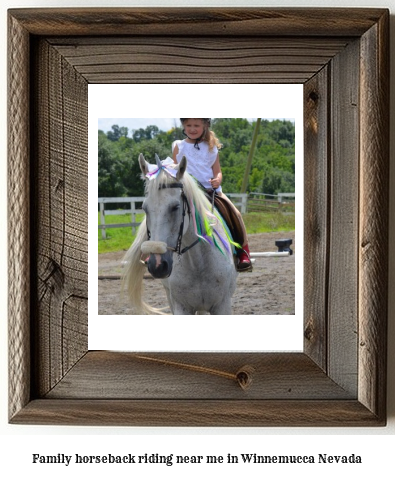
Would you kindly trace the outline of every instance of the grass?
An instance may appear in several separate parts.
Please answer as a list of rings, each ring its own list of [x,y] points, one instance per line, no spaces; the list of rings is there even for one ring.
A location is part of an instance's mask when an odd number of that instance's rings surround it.
[[[291,231],[295,230],[295,217],[293,213],[271,212],[251,213],[243,215],[243,217],[248,234],[264,233],[268,232]],[[134,241],[135,235],[132,235],[132,228],[112,228],[106,230],[107,235],[107,239],[103,240],[101,230],[98,230],[98,250],[99,254],[109,252],[126,251]],[[131,222],[130,214],[115,216],[106,216],[106,224],[125,223]],[[136,222],[141,222],[143,218],[142,214],[136,216]],[[100,223],[100,215],[99,217],[99,225]]]
[[[132,228],[126,227],[121,228],[116,228],[106,229],[106,233],[107,239],[102,239],[102,231],[98,229],[98,250],[99,254],[102,253],[122,251],[122,250],[126,251],[134,241],[135,237],[132,233]],[[106,224],[119,224],[132,222],[130,214],[123,214],[125,215],[105,216]],[[137,223],[141,222],[143,218],[143,214],[136,214],[136,221]],[[98,224],[100,224],[100,214],[98,214]]]
[[[246,227],[247,233],[251,234],[273,232],[281,232],[293,231],[295,228],[295,213],[284,213],[280,211],[274,212],[248,213],[242,216]]]

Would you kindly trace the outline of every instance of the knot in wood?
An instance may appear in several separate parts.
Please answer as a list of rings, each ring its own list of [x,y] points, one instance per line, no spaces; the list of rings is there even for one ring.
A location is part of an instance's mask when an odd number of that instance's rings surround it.
[[[245,390],[251,386],[253,379],[253,374],[255,370],[252,366],[248,365],[246,365],[241,368],[236,374],[236,378],[240,386],[243,390]]]
[[[310,99],[313,103],[317,103],[319,99],[319,96],[317,92],[315,91],[311,91],[309,94],[309,101]]]
[[[304,335],[305,339],[310,341],[313,337],[313,327],[311,323],[309,323],[306,327],[304,333]]]

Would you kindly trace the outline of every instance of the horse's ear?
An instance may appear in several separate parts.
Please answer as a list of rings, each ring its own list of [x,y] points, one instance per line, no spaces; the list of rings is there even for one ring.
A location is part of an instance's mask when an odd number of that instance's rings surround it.
[[[183,156],[179,164],[179,166],[176,177],[178,179],[176,180],[181,180],[186,170],[187,164],[187,160],[185,156]]]
[[[160,159],[158,155],[159,154],[155,154],[155,158],[158,168],[161,168],[162,166],[161,160]]]
[[[140,153],[139,157],[139,161],[140,169],[145,177],[148,172],[148,164],[145,159],[142,153]]]

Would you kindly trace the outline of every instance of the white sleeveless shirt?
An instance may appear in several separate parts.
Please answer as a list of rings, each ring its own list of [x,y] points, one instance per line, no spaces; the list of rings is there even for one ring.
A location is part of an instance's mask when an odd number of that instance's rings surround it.
[[[212,151],[209,151],[209,147],[207,142],[203,142],[199,143],[199,150],[194,147],[194,143],[189,143],[184,140],[178,140],[173,142],[172,147],[173,152],[176,145],[178,146],[179,151],[176,157],[177,164],[181,161],[182,157],[186,155],[187,161],[187,169],[188,173],[195,177],[205,188],[212,189],[212,185],[209,181],[213,176],[213,172],[212,168],[217,158],[218,150],[216,146],[213,147]],[[218,192],[222,191],[221,186],[217,190]]]

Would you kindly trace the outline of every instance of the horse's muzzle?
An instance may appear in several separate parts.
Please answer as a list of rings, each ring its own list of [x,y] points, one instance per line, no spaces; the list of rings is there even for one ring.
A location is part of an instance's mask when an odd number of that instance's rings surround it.
[[[169,277],[172,271],[173,261],[173,254],[170,250],[163,254],[150,254],[148,262],[148,270],[151,275],[156,279],[163,279]]]

